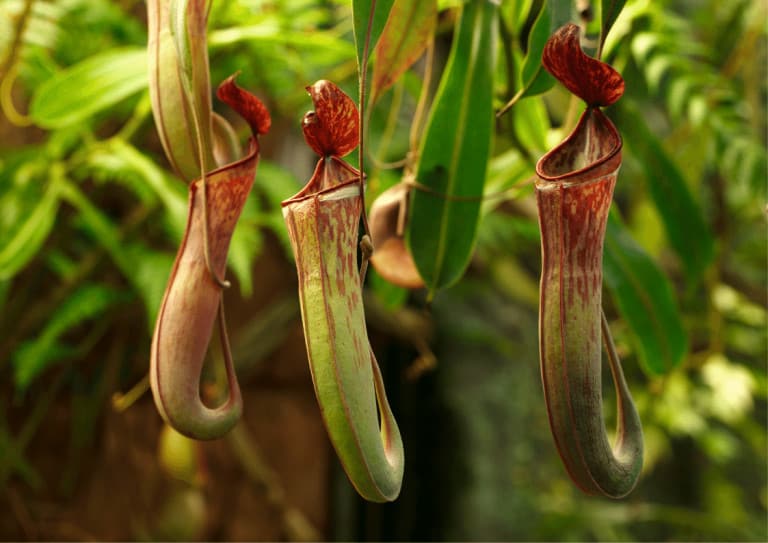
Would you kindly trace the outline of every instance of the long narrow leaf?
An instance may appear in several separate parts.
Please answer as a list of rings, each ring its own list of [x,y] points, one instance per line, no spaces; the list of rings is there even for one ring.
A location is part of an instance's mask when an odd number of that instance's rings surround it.
[[[418,182],[424,187],[413,191],[410,222],[407,235],[409,246],[418,270],[432,294],[436,289],[450,285],[460,278],[468,264],[473,249],[490,148],[493,125],[492,96],[498,9],[496,3],[484,0],[474,0],[464,6],[458,25],[458,30],[426,129],[416,175]]]
[[[601,26],[599,48],[601,50],[609,31],[618,17],[626,2],[626,0],[602,0],[601,5]]]
[[[13,233],[10,239],[0,240],[0,280],[6,280],[11,278],[33,258],[47,237],[53,227],[59,204],[58,181],[54,178],[48,186],[34,209]]]
[[[571,4],[570,0],[552,0],[544,3],[539,12],[528,36],[528,42],[525,56],[523,60],[518,79],[518,89],[514,97],[502,108],[501,113],[505,112],[521,98],[541,94],[553,87],[555,80],[547,71],[542,68],[542,55],[546,42],[555,30],[569,21]]]
[[[530,96],[547,91],[554,85],[555,81],[553,77],[542,68],[541,59],[544,46],[552,32],[552,17],[547,3],[545,3],[535,21],[529,35],[527,53],[522,65],[520,75],[520,96]]]
[[[146,88],[148,84],[146,49],[130,47],[110,50],[87,59],[57,74],[38,88],[33,97],[30,109],[30,116],[39,126],[50,129],[63,127],[80,122],[97,113]]]
[[[353,27],[357,54],[358,66],[362,66],[364,62],[368,58],[364,58],[366,37],[370,31],[368,55],[372,53],[375,47],[387,21],[394,0],[353,0]],[[374,10],[372,18],[371,16],[371,10]],[[369,20],[371,24],[369,29]]]
[[[658,138],[650,131],[642,115],[626,102],[617,110],[620,129],[625,136],[625,143],[641,163],[644,170],[650,195],[662,219],[668,240],[682,262],[688,281],[696,282],[713,258],[714,244],[712,234],[705,220],[701,209],[689,189],[682,173],[672,159],[667,154]]]
[[[421,55],[432,38],[437,24],[437,0],[396,0],[386,25],[375,49],[375,60],[371,93],[371,103],[395,82]]]
[[[68,330],[101,314],[112,305],[127,298],[125,293],[103,285],[95,284],[84,284],[64,300],[64,302],[54,310],[41,333],[35,338],[22,344],[13,356],[14,380],[17,388],[23,391],[48,367],[62,357],[69,353],[71,349],[59,343],[60,337]]]
[[[603,265],[605,282],[620,313],[631,329],[638,357],[644,370],[651,375],[661,375],[678,366],[687,354],[687,338],[678,309],[674,300],[673,290],[668,280],[649,256],[633,239],[617,214],[612,212],[608,222]]]

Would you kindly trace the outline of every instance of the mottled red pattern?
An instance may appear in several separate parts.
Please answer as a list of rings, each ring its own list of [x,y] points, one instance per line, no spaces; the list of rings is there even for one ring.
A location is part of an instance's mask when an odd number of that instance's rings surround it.
[[[585,54],[581,48],[579,35],[580,31],[577,25],[570,23],[557,30],[548,41],[543,51],[542,62],[545,68],[567,88],[586,102],[589,106],[598,107],[608,106],[616,102],[623,94],[625,86],[622,76],[609,65]]]
[[[229,77],[220,84],[217,91],[217,97],[232,108],[247,121],[255,135],[262,135],[267,133],[271,125],[271,118],[265,105],[255,96],[239,87],[235,82],[236,74]]]
[[[359,144],[359,117],[355,102],[332,82],[325,80],[319,80],[313,85],[306,88],[314,103],[315,110],[306,114],[303,120],[303,133],[308,144],[319,156],[336,156],[341,157],[350,153]]]

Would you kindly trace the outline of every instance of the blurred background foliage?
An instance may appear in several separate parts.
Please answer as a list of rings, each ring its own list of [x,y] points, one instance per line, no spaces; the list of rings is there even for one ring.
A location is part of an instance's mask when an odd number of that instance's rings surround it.
[[[0,6],[0,404],[0,536],[4,539],[317,539],[618,540],[763,541],[768,538],[766,318],[766,4],[747,0],[628,1],[605,44],[603,58],[624,74],[627,94],[609,113],[625,137],[625,151],[606,248],[606,309],[644,425],[647,454],[641,483],[628,499],[611,501],[583,496],[569,482],[551,441],[538,375],[537,330],[539,243],[531,178],[535,161],[566,134],[581,107],[560,87],[523,99],[497,121],[475,254],[465,278],[426,306],[423,293],[398,290],[371,272],[368,282],[368,325],[403,432],[408,463],[401,499],[385,507],[360,502],[330,453],[306,371],[291,262],[279,202],[294,193],[311,174],[313,158],[303,142],[298,121],[311,104],[303,88],[320,78],[332,79],[356,97],[357,74],[350,3],[342,0],[240,0],[214,2],[208,27],[213,84],[240,70],[239,82],[265,100],[273,116],[253,191],[234,236],[230,256],[233,344],[245,395],[245,420],[225,441],[197,445],[163,428],[145,391],[151,328],[185,222],[186,190],[170,172],[155,134],[146,87],[146,20],[144,3],[132,0],[4,0]],[[367,133],[368,201],[399,180],[426,71],[422,58],[371,109]],[[526,52],[540,46],[532,29],[543,5],[540,0],[504,0],[495,93],[497,111],[526,83]],[[431,79],[425,87],[434,91],[451,43],[456,1],[440,1]],[[579,1],[571,13],[593,36],[599,27],[598,2]],[[282,386],[296,381],[303,399],[296,405]],[[606,418],[614,421],[608,380]]]

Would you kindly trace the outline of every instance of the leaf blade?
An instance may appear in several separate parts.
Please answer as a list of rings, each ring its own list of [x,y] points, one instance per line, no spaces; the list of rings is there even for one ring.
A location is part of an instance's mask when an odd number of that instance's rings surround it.
[[[15,386],[22,392],[46,369],[58,360],[71,354],[72,348],[59,342],[60,337],[68,330],[84,322],[91,320],[108,309],[112,305],[126,299],[126,294],[116,289],[99,284],[86,283],[77,289],[56,308],[41,333],[32,340],[24,342],[14,354],[13,361]]]
[[[362,67],[367,60],[365,53],[366,36],[370,35],[369,40],[368,56],[373,51],[384,28],[394,0],[353,0],[353,27],[358,63],[358,67]]]
[[[618,17],[626,2],[626,0],[602,0],[601,5],[601,26],[599,44],[599,51],[602,51],[605,40],[611,28]]]
[[[697,282],[714,256],[714,238],[704,218],[702,210],[690,191],[681,171],[664,149],[660,141],[651,131],[640,113],[632,106],[624,102],[620,107],[616,108],[619,127],[625,137],[625,143],[641,162],[647,182],[648,191],[662,219],[668,241],[682,262],[686,276],[690,282]]]
[[[55,177],[48,186],[36,206],[23,222],[22,226],[16,230],[10,240],[3,241],[3,245],[0,249],[0,281],[9,279],[17,273],[33,258],[44,242],[53,227],[59,204],[59,197],[58,184]]]
[[[687,337],[678,308],[675,302],[671,283],[650,257],[633,239],[617,213],[613,212],[609,217],[606,234],[603,264],[605,283],[620,313],[631,329],[638,358],[644,371],[651,375],[662,375],[680,365],[688,351]]]
[[[432,38],[437,24],[437,0],[426,0],[415,2],[411,0],[395,0],[389,17],[375,49],[375,59],[371,92],[371,103],[393,84],[421,55]]]
[[[432,295],[436,289],[455,283],[467,267],[474,245],[491,141],[493,125],[492,97],[497,8],[495,3],[477,0],[465,5],[458,23],[458,33],[426,127],[416,174],[417,180],[425,188],[413,191],[407,240],[417,268]]]
[[[36,124],[44,128],[53,129],[71,125],[80,122],[101,111],[146,88],[148,84],[146,52],[144,48],[126,47],[109,50],[91,57],[60,72],[40,86],[33,96],[30,108],[30,116]]]

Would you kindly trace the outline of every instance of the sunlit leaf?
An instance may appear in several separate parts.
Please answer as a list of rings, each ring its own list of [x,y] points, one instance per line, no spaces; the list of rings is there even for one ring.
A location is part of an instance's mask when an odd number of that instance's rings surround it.
[[[477,0],[464,5],[451,52],[426,128],[416,175],[418,182],[426,188],[413,191],[410,222],[407,235],[410,249],[419,272],[431,292],[454,283],[460,278],[468,264],[473,249],[490,148],[493,125],[492,95],[497,25],[497,6],[492,2]]]
[[[600,44],[600,49],[601,49],[610,30],[616,20],[624,5],[626,0],[602,0],[601,5],[601,19]]]
[[[711,231],[704,218],[701,208],[691,193],[681,172],[675,163],[667,154],[658,138],[650,131],[642,115],[627,102],[616,108],[620,129],[624,136],[625,143],[638,159],[643,168],[647,182],[649,193],[657,208],[665,227],[665,231],[670,244],[680,258],[689,281],[697,281],[714,257],[714,242]]]
[[[371,103],[393,84],[422,54],[433,36],[437,22],[437,6],[435,0],[395,0],[391,12],[375,50],[375,60],[371,93]]]
[[[368,55],[372,53],[382,33],[394,1],[395,0],[353,0],[353,25],[357,54],[358,66],[362,66],[368,58],[364,58],[367,37],[369,34]]]
[[[132,47],[111,50],[89,58],[57,74],[38,88],[33,97],[30,109],[30,115],[33,121],[44,128],[58,128],[80,122],[147,87],[147,57],[145,49]]]
[[[678,308],[675,302],[672,285],[651,258],[632,238],[617,213],[612,213],[609,218],[604,247],[603,269],[605,282],[622,317],[631,329],[638,358],[645,371],[652,375],[661,375],[678,366],[687,354],[687,338]]]

